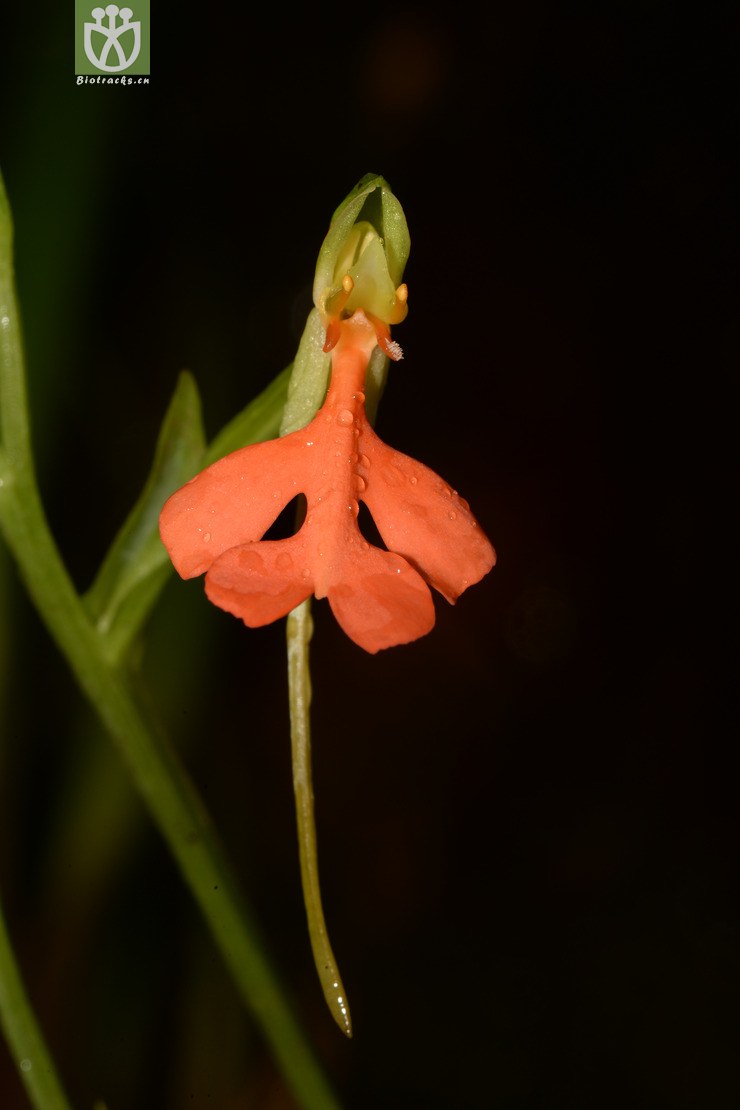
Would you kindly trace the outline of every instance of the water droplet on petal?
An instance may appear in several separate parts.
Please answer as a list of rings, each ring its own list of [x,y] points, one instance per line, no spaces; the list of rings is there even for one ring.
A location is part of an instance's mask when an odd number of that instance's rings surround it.
[[[370,469],[370,460],[365,454],[361,454],[359,460],[360,465],[366,469]]]
[[[293,567],[293,560],[291,555],[287,552],[280,552],[276,558],[276,567],[283,572],[289,572]]]
[[[449,519],[454,521],[457,517],[457,513],[453,510],[451,510],[448,514]]]
[[[348,510],[356,516],[359,514],[359,504],[356,500],[352,500],[348,506]]]
[[[263,569],[264,565],[264,560],[256,551],[241,551],[238,555],[239,568],[248,571],[259,571]]]
[[[348,427],[353,424],[354,420],[353,414],[350,410],[346,409],[339,412],[336,419],[338,424]]]
[[[211,538],[211,533],[207,532],[203,535],[203,539],[205,543],[206,543],[210,542]]]
[[[409,478],[410,484],[415,485],[417,484],[418,480],[416,476],[412,475]]]
[[[301,573],[301,577],[305,580],[309,579],[311,577],[311,573],[309,568],[304,568]]]
[[[354,480],[356,492],[359,494],[363,493],[367,487],[367,483],[359,474],[355,476]]]

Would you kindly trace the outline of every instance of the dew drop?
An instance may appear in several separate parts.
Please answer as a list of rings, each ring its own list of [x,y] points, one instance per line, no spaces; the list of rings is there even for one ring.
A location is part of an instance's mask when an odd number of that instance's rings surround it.
[[[241,569],[253,571],[258,571],[263,570],[264,562],[261,556],[256,551],[240,551],[238,557],[239,565]]]
[[[412,474],[409,478],[409,480],[411,485],[416,485],[418,481],[417,477],[413,475]]]
[[[275,490],[272,495],[273,499],[279,499],[281,495],[281,491],[279,490]]]
[[[370,460],[365,454],[361,454],[359,460],[360,465],[366,469],[370,469]]]
[[[359,505],[358,501],[353,499],[348,506],[348,510],[353,513],[354,516],[358,516],[359,512]]]
[[[307,580],[311,577],[311,573],[309,568],[304,568],[301,573],[301,577],[305,580]]]
[[[339,412],[336,419],[338,424],[342,426],[348,427],[353,424],[354,420],[353,414],[350,410],[346,409]]]
[[[210,542],[211,538],[211,533],[207,532],[203,535],[203,539],[205,543],[206,543]]]
[[[457,517],[457,513],[453,510],[451,510],[448,514],[449,519],[454,521]]]
[[[358,494],[362,493],[367,489],[367,484],[365,480],[359,475],[356,475],[354,480],[355,484],[355,488]]]
[[[287,552],[280,552],[276,558],[276,567],[283,572],[289,572],[293,567],[293,560],[291,555]]]

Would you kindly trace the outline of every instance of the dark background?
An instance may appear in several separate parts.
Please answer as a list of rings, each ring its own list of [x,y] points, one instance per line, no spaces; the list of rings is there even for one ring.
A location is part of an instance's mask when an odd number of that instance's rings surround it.
[[[146,476],[159,423],[181,367],[196,374],[211,436],[292,358],[308,307],[315,259],[332,211],[363,173],[383,173],[404,205],[412,236],[409,319],[396,331],[406,359],[392,369],[377,428],[386,441],[432,466],[466,497],[500,554],[497,569],[451,608],[440,602],[436,630],[422,641],[369,658],[316,605],[314,755],[322,875],[328,921],[352,1005],[356,1039],[347,1044],[328,1018],[313,971],[301,904],[291,791],[282,626],[251,632],[204,601],[201,583],[170,582],[150,626],[145,667],[149,685],[235,862],[305,1026],[348,1110],[395,1107],[513,1110],[736,1107],[740,1100],[737,768],[731,726],[722,722],[720,634],[732,630],[720,534],[733,502],[722,499],[725,391],[738,351],[737,9],[651,2],[582,8],[531,3],[435,13],[404,6],[260,12],[155,13],[149,87],[75,86],[71,5],[10,12],[0,45],[0,160],[13,206],[39,473],[50,520],[76,584],[85,589]],[[0,607],[4,616],[0,836],[2,891],[23,969],[76,1106],[274,1108],[294,1105],[235,993],[172,864],[3,556]],[[0,1106],[26,1106],[6,1050],[0,1050]]]

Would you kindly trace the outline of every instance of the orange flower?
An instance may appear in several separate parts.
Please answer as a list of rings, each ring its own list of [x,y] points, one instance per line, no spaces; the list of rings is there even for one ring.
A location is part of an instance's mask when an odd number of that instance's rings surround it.
[[[336,619],[352,640],[369,652],[411,641],[430,631],[436,619],[429,584],[452,604],[467,587],[478,581],[493,567],[496,554],[465,503],[434,471],[383,444],[370,426],[365,411],[364,383],[368,362],[377,342],[391,358],[401,358],[400,348],[391,340],[388,326],[360,308],[344,319],[336,306],[328,323],[325,350],[332,349],[331,384],[323,405],[308,425],[281,438],[245,447],[214,463],[169,498],[160,515],[160,532],[176,570],[185,579],[205,573],[206,594],[214,604],[242,619],[249,627],[259,627],[284,616],[307,597],[327,598]],[[282,510],[298,493],[306,496],[306,513],[301,527],[293,537],[274,541],[261,539]],[[388,551],[371,545],[360,532],[357,521],[360,500],[368,506]],[[344,291],[349,295],[353,283],[349,278]]]

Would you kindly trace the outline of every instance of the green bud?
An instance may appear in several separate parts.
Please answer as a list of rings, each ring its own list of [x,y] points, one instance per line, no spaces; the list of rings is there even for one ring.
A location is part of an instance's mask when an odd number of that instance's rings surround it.
[[[398,297],[398,289],[409,253],[410,239],[403,209],[384,179],[376,175],[366,175],[337,208],[319,253],[313,291],[316,308],[310,313],[294,364],[281,429],[281,435],[306,425],[322,404],[326,393],[331,356],[323,349],[327,321],[334,312],[348,314],[361,308],[386,324],[399,323],[406,315],[405,289]],[[367,410],[371,420],[386,378],[388,359],[378,347],[374,352],[368,372]],[[343,283],[347,273],[350,277],[349,290]]]
[[[366,175],[337,209],[319,254],[314,284],[314,301],[323,317],[332,315],[339,305],[347,314],[361,307],[387,323],[399,322],[406,314],[405,299],[400,302],[396,293],[409,254],[410,240],[403,210],[383,177]],[[353,287],[348,299],[342,283],[348,273],[352,279]]]

